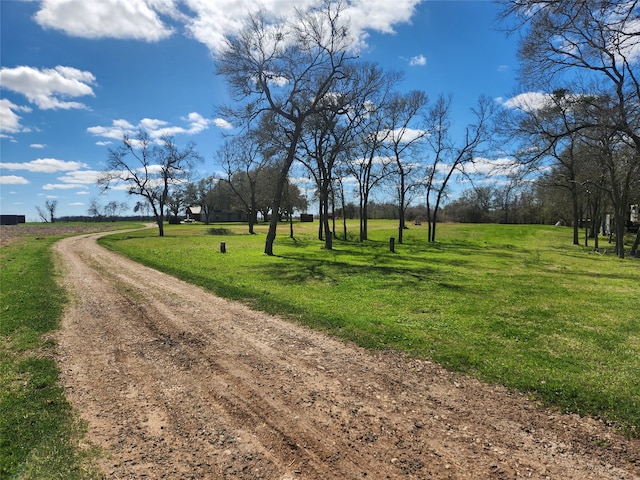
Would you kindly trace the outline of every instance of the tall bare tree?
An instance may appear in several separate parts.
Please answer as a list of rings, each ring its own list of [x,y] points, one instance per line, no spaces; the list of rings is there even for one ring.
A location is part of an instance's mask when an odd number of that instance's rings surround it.
[[[105,191],[113,187],[114,183],[127,183],[129,194],[143,197],[152,209],[159,231],[159,236],[164,236],[164,214],[171,186],[186,177],[194,162],[202,160],[195,150],[195,144],[189,143],[183,151],[175,144],[173,138],[169,136],[162,137],[159,144],[153,143],[147,133],[141,130],[134,139],[126,134],[123,139],[123,144],[118,148],[110,149],[107,164],[108,169],[102,173],[98,180],[98,185]]]
[[[412,199],[411,193],[416,191],[419,184],[415,176],[418,172],[420,167],[418,151],[422,142],[429,133],[420,123],[425,111],[428,101],[427,95],[423,91],[415,90],[404,94],[396,94],[390,99],[385,108],[390,134],[387,138],[386,149],[395,162],[395,185],[397,196],[399,220],[398,225],[398,243],[403,243],[403,232],[405,228],[405,216],[408,205]]]
[[[425,137],[431,151],[430,159],[426,167],[426,175],[425,180],[428,223],[428,242],[435,242],[436,232],[437,216],[451,179],[456,172],[462,172],[465,165],[473,162],[475,157],[481,153],[481,148],[491,140],[491,122],[495,109],[495,103],[491,98],[480,96],[476,107],[471,109],[475,121],[464,128],[464,136],[457,140],[452,137],[450,116],[451,98],[440,96],[428,113],[427,128],[430,134]]]
[[[251,15],[244,29],[237,35],[227,38],[226,49],[217,60],[217,72],[227,78],[233,97],[241,106],[225,110],[228,115],[233,115],[239,124],[248,126],[258,117],[268,113],[277,124],[282,135],[286,142],[286,148],[276,186],[271,219],[264,250],[267,255],[273,255],[273,244],[275,240],[281,201],[290,168],[295,159],[299,141],[305,124],[313,115],[333,106],[325,98],[334,91],[337,81],[344,77],[346,64],[355,55],[349,52],[354,44],[343,16],[345,5],[327,0],[305,11],[299,11],[294,20],[268,21],[266,14]]]
[[[375,89],[364,101],[357,105],[357,111],[352,113],[362,119],[354,125],[355,137],[354,145],[349,154],[351,158],[345,168],[356,181],[359,204],[359,233],[360,241],[368,240],[368,207],[373,192],[385,179],[392,172],[391,165],[393,160],[386,155],[385,144],[391,137],[392,131],[389,127],[389,121],[385,108],[392,95],[392,89],[401,78],[399,74],[394,72],[387,72],[382,75],[379,88]]]

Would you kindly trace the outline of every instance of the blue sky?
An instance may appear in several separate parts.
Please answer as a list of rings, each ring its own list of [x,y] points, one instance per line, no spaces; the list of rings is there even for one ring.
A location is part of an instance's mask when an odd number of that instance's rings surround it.
[[[0,142],[0,209],[2,214],[25,214],[28,220],[37,221],[36,206],[43,206],[47,199],[58,200],[57,216],[86,214],[90,200],[96,198],[102,205],[112,200],[125,201],[132,207],[138,199],[128,198],[124,192],[112,189],[105,197],[94,183],[99,172],[104,170],[109,148],[118,145],[123,133],[143,128],[152,134],[171,133],[179,145],[192,141],[206,161],[197,167],[199,176],[216,174],[215,153],[230,125],[217,115],[217,107],[230,101],[224,79],[216,77],[214,58],[224,34],[237,30],[246,11],[259,3],[252,0],[75,0],[13,1],[1,0]],[[387,69],[405,72],[399,90],[422,89],[434,100],[439,94],[453,94],[454,122],[462,128],[469,120],[467,113],[482,93],[502,103],[516,93],[516,41],[498,30],[496,22],[497,4],[484,1],[352,0],[350,4],[351,24],[367,42],[361,57]],[[287,15],[302,0],[264,0],[261,4],[269,10]]]

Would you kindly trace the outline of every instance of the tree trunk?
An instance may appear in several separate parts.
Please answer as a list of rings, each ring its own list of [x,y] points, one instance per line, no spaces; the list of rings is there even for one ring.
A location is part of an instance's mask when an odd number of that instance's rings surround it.
[[[640,245],[640,229],[639,227],[637,234],[630,252],[630,256],[637,257],[638,255],[638,248]]]
[[[255,194],[253,191],[251,194],[251,203],[250,210],[248,214],[248,230],[251,235],[255,234],[254,230],[254,226],[257,221],[257,216],[256,205]]]
[[[616,240],[615,247],[616,253],[619,258],[625,258],[624,238],[626,227],[625,217],[624,214],[620,214],[617,207],[615,210],[615,230]]]
[[[288,149],[287,156],[277,179],[276,190],[272,206],[272,213],[268,232],[266,237],[264,253],[270,256],[274,256],[273,249],[273,245],[275,241],[279,216],[280,205],[289,170],[294,160],[298,142],[302,129],[302,121],[298,121],[295,126],[294,130],[291,137],[291,141]]]
[[[573,245],[579,245],[579,214],[578,199],[577,190],[574,186],[571,190],[572,203],[573,221]]]
[[[405,184],[404,173],[401,177],[400,191],[400,195],[398,209],[399,214],[398,235],[397,243],[402,244],[403,242],[403,231],[405,227]]]
[[[291,212],[290,211],[288,215],[289,219],[290,235],[289,235],[291,239],[294,239],[294,235],[293,220],[293,216]]]
[[[162,237],[164,236],[163,220],[162,216],[156,216],[156,222],[158,226],[159,230],[159,236]]]
[[[328,250],[332,250],[333,240],[333,236],[329,222],[328,207],[328,203],[325,202],[323,214],[323,219],[322,223],[324,232],[324,248]]]
[[[364,206],[364,203],[361,196],[361,198],[359,204],[359,226],[360,230],[359,234],[359,238],[361,242],[365,240],[366,240],[366,228],[364,224],[364,218],[366,214]]]
[[[432,218],[429,199],[430,191],[427,191],[426,202],[426,206],[427,210],[426,215],[427,215],[428,235],[428,242],[431,242],[432,230]]]

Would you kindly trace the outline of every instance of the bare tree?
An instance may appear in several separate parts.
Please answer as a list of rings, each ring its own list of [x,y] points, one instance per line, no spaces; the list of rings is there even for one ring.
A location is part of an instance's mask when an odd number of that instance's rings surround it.
[[[451,136],[450,128],[451,124],[449,119],[450,113],[451,98],[440,96],[433,107],[429,110],[427,128],[430,134],[426,138],[433,155],[431,162],[427,165],[425,182],[426,192],[428,223],[428,242],[435,242],[437,215],[450,180],[455,172],[462,172],[464,165],[473,162],[475,156],[479,154],[481,146],[491,140],[490,121],[495,109],[493,100],[483,96],[479,98],[477,106],[471,110],[475,118],[475,122],[466,126],[464,132],[464,137],[456,142]]]
[[[183,179],[194,162],[201,160],[200,156],[196,153],[194,144],[190,142],[184,150],[180,150],[174,142],[172,137],[166,136],[162,137],[159,144],[154,144],[146,132],[140,131],[135,138],[131,138],[126,134],[123,139],[123,145],[118,148],[110,149],[107,166],[108,170],[102,173],[98,180],[98,184],[105,191],[112,187],[114,183],[122,182],[128,185],[128,194],[142,196],[150,206],[159,230],[159,236],[164,236],[164,214],[171,186]]]
[[[295,159],[299,141],[305,124],[310,117],[325,109],[332,108],[324,99],[334,90],[336,82],[344,76],[345,65],[352,56],[349,52],[354,43],[343,20],[344,4],[327,1],[304,12],[299,11],[295,21],[268,22],[266,14],[251,15],[245,27],[238,35],[227,38],[227,48],[218,60],[218,73],[226,77],[233,95],[241,104],[238,108],[225,110],[227,114],[232,115],[243,125],[248,126],[257,117],[268,114],[279,127],[282,138],[286,140],[286,147],[277,182],[272,207],[272,215],[265,245],[265,253],[272,256],[281,201],[290,168]]]
[[[359,204],[360,230],[359,235],[360,241],[368,240],[368,205],[373,192],[391,172],[392,159],[385,155],[384,143],[391,138],[392,132],[389,128],[389,123],[385,109],[388,101],[392,94],[392,89],[401,77],[396,73],[384,73],[381,78],[378,88],[369,95],[364,101],[357,105],[357,110],[352,114],[358,116],[361,120],[354,125],[355,135],[354,147],[348,152],[352,159],[346,164],[346,169],[357,182]]]
[[[403,94],[396,94],[389,101],[385,109],[390,134],[387,138],[386,148],[395,162],[395,170],[394,175],[396,179],[395,186],[397,194],[399,220],[398,227],[398,243],[403,243],[403,231],[405,227],[405,215],[408,205],[412,199],[411,193],[417,191],[418,183],[414,178],[420,165],[416,160],[418,156],[411,153],[416,153],[420,145],[429,132],[415,123],[420,121],[428,101],[427,95],[423,91],[416,90]]]
[[[57,204],[58,204],[57,200],[46,200],[44,209],[39,206],[35,207],[37,212],[39,216],[45,223],[50,223],[48,222],[55,223],[55,212],[57,208]]]
[[[258,182],[262,172],[271,164],[271,156],[268,148],[263,145],[257,132],[249,132],[245,135],[238,137],[226,143],[218,153],[219,162],[226,173],[226,178],[222,180],[226,181],[247,214],[249,234],[254,234],[254,226],[257,222],[258,204],[257,198],[258,192]]]
[[[553,82],[569,82],[575,92],[593,96],[608,97],[613,110],[603,116],[600,105],[593,104],[591,117],[585,117],[583,128],[599,125],[624,133],[634,143],[636,150],[640,153],[640,113],[637,107],[640,97],[640,77],[637,66],[640,61],[640,36],[638,32],[638,19],[640,15],[640,4],[634,0],[500,0],[503,5],[502,17],[509,27],[523,34],[519,48],[522,65],[522,81],[527,85],[539,88],[553,86]]]

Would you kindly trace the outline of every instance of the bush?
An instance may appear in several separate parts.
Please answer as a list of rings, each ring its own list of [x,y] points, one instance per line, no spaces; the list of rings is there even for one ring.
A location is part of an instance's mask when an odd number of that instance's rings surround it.
[[[226,228],[218,227],[208,228],[207,233],[209,235],[232,235],[233,233],[232,231]]]

